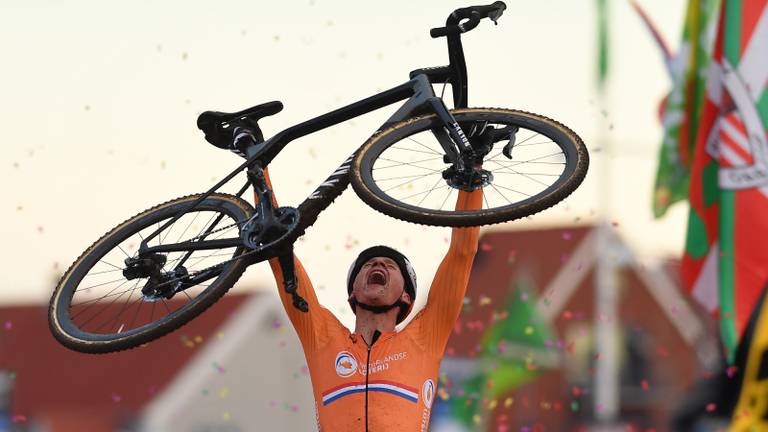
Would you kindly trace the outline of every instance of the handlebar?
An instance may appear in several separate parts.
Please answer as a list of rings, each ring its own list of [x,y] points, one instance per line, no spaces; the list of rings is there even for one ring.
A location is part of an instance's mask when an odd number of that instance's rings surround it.
[[[430,37],[436,38],[453,34],[459,34],[467,32],[475,28],[479,23],[482,18],[490,18],[495,24],[501,16],[506,8],[506,4],[501,1],[497,1],[492,4],[484,6],[475,6],[457,9],[448,18],[444,27],[430,29]],[[465,19],[469,21],[460,22]]]

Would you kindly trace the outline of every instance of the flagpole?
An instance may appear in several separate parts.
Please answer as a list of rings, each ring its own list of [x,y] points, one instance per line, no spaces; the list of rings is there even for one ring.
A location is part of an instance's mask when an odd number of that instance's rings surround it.
[[[594,333],[596,346],[594,386],[593,412],[600,429],[604,427],[610,429],[617,421],[620,403],[620,395],[618,383],[618,350],[615,345],[617,340],[618,310],[617,276],[618,268],[616,248],[608,223],[611,211],[612,149],[610,139],[607,135],[609,98],[607,89],[608,52],[608,0],[598,0],[599,37],[598,70],[599,74],[598,105],[601,115],[598,116],[597,139],[600,152],[600,171],[598,204],[597,247],[597,258],[594,283],[595,289]]]

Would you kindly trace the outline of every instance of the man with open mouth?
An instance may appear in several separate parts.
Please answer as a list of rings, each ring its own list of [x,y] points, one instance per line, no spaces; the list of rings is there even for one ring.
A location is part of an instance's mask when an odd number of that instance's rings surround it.
[[[365,431],[378,432],[428,429],[432,405],[437,395],[438,369],[448,340],[462,307],[472,265],[478,247],[479,227],[453,228],[449,249],[438,269],[429,290],[427,303],[410,322],[398,331],[394,328],[410,314],[416,294],[417,280],[411,263],[403,254],[388,246],[374,246],[362,251],[350,267],[347,277],[348,301],[356,316],[355,330],[351,332],[327,309],[320,305],[309,278],[298,259],[294,258],[298,292],[308,303],[309,311],[305,313],[292,306],[292,297],[282,289],[278,289],[282,303],[301,341],[312,382],[318,431]],[[456,210],[472,210],[482,208],[482,189],[471,192],[459,190]],[[283,278],[277,258],[269,260],[279,288],[283,286]]]

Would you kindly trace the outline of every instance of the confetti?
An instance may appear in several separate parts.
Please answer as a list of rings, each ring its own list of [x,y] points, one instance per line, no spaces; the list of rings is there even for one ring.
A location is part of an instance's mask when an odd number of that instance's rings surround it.
[[[716,409],[716,404],[712,403],[708,403],[706,406],[706,411],[710,413],[715,411]]]
[[[644,378],[641,382],[641,387],[644,391],[648,391],[650,386],[649,385],[648,381],[645,379]]]
[[[572,236],[571,232],[567,231],[562,234],[562,238],[567,241],[570,240],[571,240]]]
[[[225,373],[225,369],[218,364],[219,363],[214,362],[213,365],[214,368],[220,373]]]
[[[728,378],[733,378],[738,371],[738,367],[734,366],[731,366],[726,369],[726,374]]]
[[[514,400],[513,398],[509,397],[507,397],[504,402],[504,406],[505,408],[509,408],[513,404]]]
[[[187,52],[183,52],[182,55],[182,60],[185,61],[187,60],[189,56]]]
[[[9,321],[5,321],[4,325],[4,329],[7,330],[11,330],[13,326],[13,325],[12,321],[8,320]]]
[[[27,417],[23,415],[13,415],[11,419],[12,423],[16,424],[17,423],[22,423],[27,421]]]
[[[481,251],[486,252],[493,250],[493,246],[489,243],[485,242],[481,242],[480,247]]]
[[[229,391],[228,387],[223,387],[218,391],[218,395],[220,399],[224,399],[229,395]]]
[[[489,304],[492,302],[491,298],[483,295],[480,296],[479,302],[480,306],[484,306]]]
[[[114,403],[118,403],[122,401],[122,397],[119,395],[115,393],[114,392],[111,396],[111,398]]]
[[[229,412],[224,412],[222,416],[222,417],[224,421],[228,421],[230,420],[231,416]]]

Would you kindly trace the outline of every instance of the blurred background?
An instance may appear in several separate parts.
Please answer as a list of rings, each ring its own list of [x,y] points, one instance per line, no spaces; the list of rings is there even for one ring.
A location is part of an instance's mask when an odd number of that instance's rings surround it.
[[[86,247],[126,217],[169,199],[205,190],[240,163],[236,156],[207,144],[194,121],[205,110],[234,111],[271,100],[283,101],[285,110],[260,122],[264,136],[405,82],[411,69],[447,63],[445,39],[430,39],[429,28],[442,26],[450,11],[476,3],[464,1],[339,2],[331,0],[183,2],[138,0],[125,4],[78,0],[66,2],[33,1],[0,3],[0,116],[5,144],[0,180],[3,186],[2,231],[0,302],[0,431],[196,431],[313,430],[314,410],[308,372],[296,335],[279,303],[268,265],[254,265],[219,303],[185,327],[157,341],[129,352],[92,356],[70,352],[54,341],[47,328],[46,305],[58,278]],[[653,217],[654,187],[664,131],[659,110],[672,85],[669,69],[649,29],[629,0],[509,0],[497,27],[486,21],[462,38],[468,66],[469,105],[522,109],[555,118],[580,134],[590,150],[591,164],[584,184],[564,202],[533,217],[484,228],[463,311],[445,353],[431,427],[433,431],[675,430],[670,423],[693,384],[714,376],[722,364],[716,322],[684,292],[678,274],[685,243],[688,204],[676,204],[660,218]],[[447,247],[449,228],[428,228],[390,219],[366,207],[350,189],[327,210],[297,245],[297,253],[313,280],[320,301],[350,328],[355,322],[343,289],[348,266],[365,246],[385,243],[409,255],[419,276],[418,308],[423,306],[433,274]],[[280,204],[297,205],[397,109],[394,105],[293,142],[269,167]],[[680,47],[687,0],[640,0],[640,4],[675,54]]]

